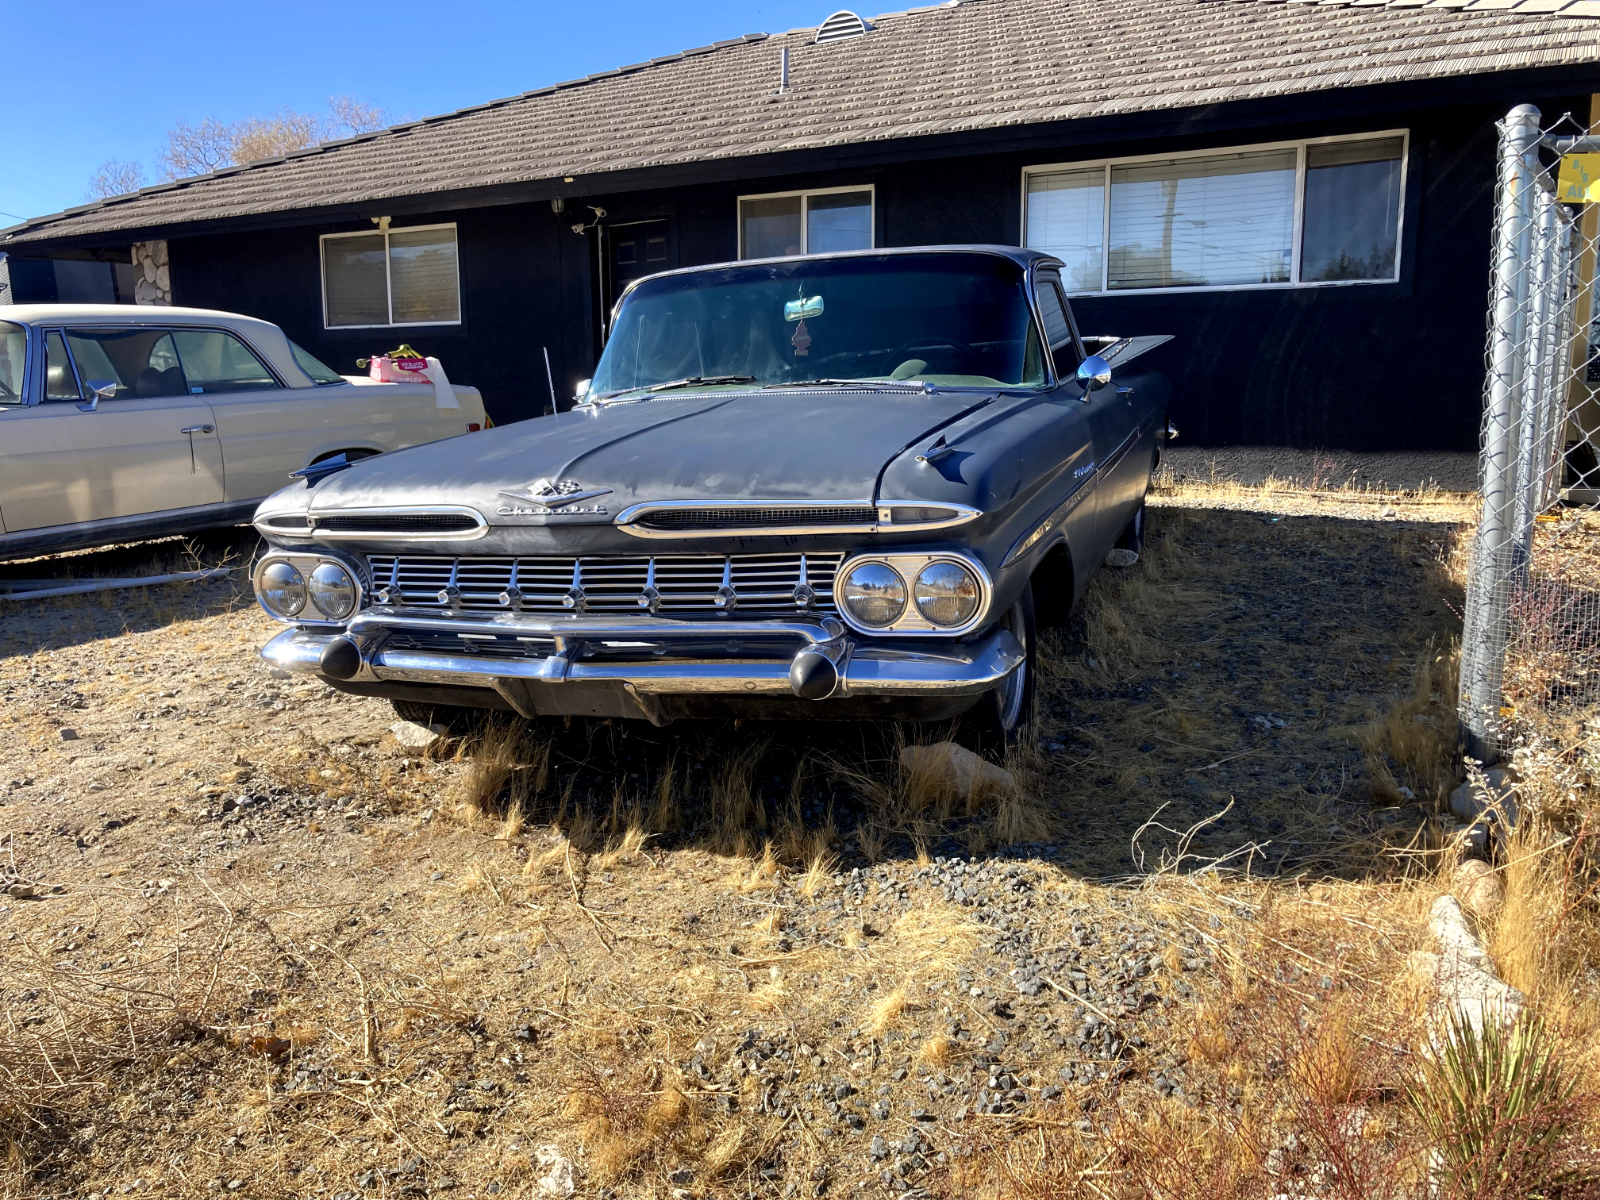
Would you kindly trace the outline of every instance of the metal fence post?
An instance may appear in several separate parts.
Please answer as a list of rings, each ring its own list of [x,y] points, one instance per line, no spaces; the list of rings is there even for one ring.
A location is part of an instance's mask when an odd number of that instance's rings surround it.
[[[1493,729],[1500,714],[1510,558],[1514,536],[1518,444],[1514,433],[1525,386],[1525,353],[1535,192],[1536,149],[1540,139],[1540,112],[1532,105],[1519,105],[1501,122],[1498,182],[1499,202],[1495,240],[1494,315],[1490,338],[1481,488],[1482,509],[1468,585],[1460,683],[1460,709],[1468,752],[1482,761],[1493,761],[1499,752]]]

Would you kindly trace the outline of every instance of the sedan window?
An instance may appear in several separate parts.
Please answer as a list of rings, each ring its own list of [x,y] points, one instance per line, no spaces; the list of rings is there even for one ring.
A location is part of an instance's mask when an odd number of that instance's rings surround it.
[[[82,397],[62,334],[53,330],[46,337],[46,373],[45,402],[80,401]]]
[[[302,370],[319,386],[342,384],[348,382],[345,378],[294,342],[290,340],[289,344],[293,357]]]
[[[116,400],[162,397],[187,394],[188,389],[170,333],[165,330],[137,328],[101,330],[68,329],[64,337],[79,379],[88,384],[114,384]],[[69,363],[57,384],[56,334],[51,335],[48,359],[48,400],[79,399]]]
[[[266,390],[280,387],[279,383],[246,345],[232,334],[214,330],[179,329],[173,335],[189,392],[196,394]]]
[[[26,346],[26,329],[13,323],[0,321],[0,404],[14,404],[23,402],[23,381]]]

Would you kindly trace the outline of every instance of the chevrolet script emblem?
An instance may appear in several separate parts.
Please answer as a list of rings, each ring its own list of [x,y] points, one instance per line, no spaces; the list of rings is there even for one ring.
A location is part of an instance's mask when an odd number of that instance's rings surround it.
[[[611,493],[612,489],[606,488],[585,489],[576,480],[566,479],[554,482],[548,479],[537,479],[523,489],[505,489],[499,493],[537,506],[548,511],[558,510],[579,502]]]

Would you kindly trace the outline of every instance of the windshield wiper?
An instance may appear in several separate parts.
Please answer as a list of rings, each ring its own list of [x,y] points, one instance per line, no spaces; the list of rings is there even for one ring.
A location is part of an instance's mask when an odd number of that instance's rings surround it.
[[[627,394],[656,392],[691,386],[749,383],[755,380],[755,376],[745,375],[718,375],[706,377],[702,376],[688,377],[656,384],[617,390],[596,398],[600,401]]]
[[[930,383],[922,381],[906,381],[859,379],[821,378],[823,379],[789,381],[764,385],[763,390],[792,389],[811,387],[847,387],[880,390],[901,391],[916,394],[933,394],[938,390]]]

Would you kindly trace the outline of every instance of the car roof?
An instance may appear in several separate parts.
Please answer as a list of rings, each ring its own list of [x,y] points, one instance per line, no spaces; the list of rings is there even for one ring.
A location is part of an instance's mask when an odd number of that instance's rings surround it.
[[[826,261],[841,259],[922,256],[933,254],[983,254],[1004,257],[1026,268],[1038,264],[1061,266],[1060,260],[1049,253],[1031,248],[996,244],[946,244],[905,247],[885,247],[820,254],[780,256],[756,259],[742,259],[683,267],[660,272],[631,281],[623,291],[623,295],[647,280],[671,276],[791,262]]]
[[[0,319],[30,324],[196,325],[272,325],[262,319],[225,311],[166,306],[111,304],[37,303],[14,305],[0,305]]]

